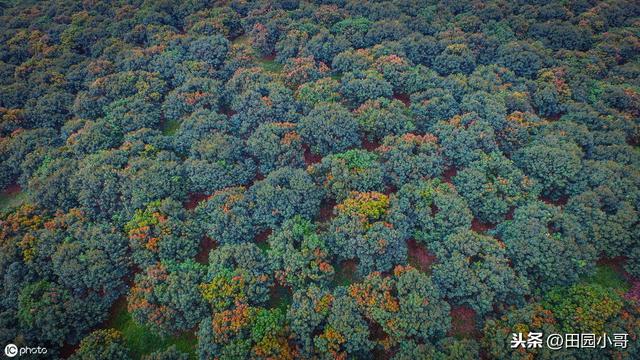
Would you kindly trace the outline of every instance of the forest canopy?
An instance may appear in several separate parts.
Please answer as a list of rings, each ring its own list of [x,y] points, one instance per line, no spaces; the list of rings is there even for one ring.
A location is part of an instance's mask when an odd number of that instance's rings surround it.
[[[48,348],[45,357],[85,360],[148,359],[566,359],[640,359],[640,3],[632,0],[503,1],[331,0],[196,0],[0,1],[0,344]],[[512,333],[628,334],[628,346],[586,349],[511,348]]]

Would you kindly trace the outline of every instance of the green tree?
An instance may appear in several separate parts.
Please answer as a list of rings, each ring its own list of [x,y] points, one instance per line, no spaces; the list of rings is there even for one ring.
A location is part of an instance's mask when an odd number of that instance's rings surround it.
[[[440,261],[433,266],[433,276],[434,282],[443,292],[446,297],[457,304],[466,304],[482,315],[492,311],[494,306],[503,303],[514,304],[523,303],[523,296],[529,293],[529,285],[525,277],[516,273],[510,266],[503,244],[491,237],[479,234],[470,230],[465,230],[449,236],[443,241],[435,243],[430,247]]]
[[[490,154],[483,154],[480,159],[472,163],[456,175],[453,180],[457,190],[467,201],[474,215],[484,222],[491,223],[500,223],[511,207],[521,204],[530,199],[535,199],[539,192],[537,185],[534,181],[526,176],[508,159],[499,153],[494,152]]]

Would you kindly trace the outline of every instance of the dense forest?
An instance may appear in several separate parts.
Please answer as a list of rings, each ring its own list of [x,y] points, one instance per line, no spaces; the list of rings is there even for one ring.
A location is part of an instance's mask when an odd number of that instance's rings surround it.
[[[48,352],[32,358],[183,360],[229,359],[640,359],[640,3],[633,0],[493,1],[230,0],[87,0],[5,1],[0,3],[0,346],[46,346]],[[629,346],[588,349],[512,348],[512,334],[627,333]]]

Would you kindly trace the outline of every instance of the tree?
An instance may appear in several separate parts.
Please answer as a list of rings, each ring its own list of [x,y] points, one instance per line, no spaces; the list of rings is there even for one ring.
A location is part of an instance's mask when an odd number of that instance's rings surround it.
[[[575,196],[588,191],[592,191],[602,187],[609,191],[616,197],[618,202],[627,204],[638,209],[636,204],[640,201],[640,193],[638,185],[640,182],[640,171],[633,167],[609,160],[602,161],[592,160],[583,160],[583,170],[579,172],[575,180],[570,188],[570,194]]]
[[[624,303],[618,294],[608,289],[596,284],[577,284],[568,288],[557,288],[547,293],[543,301],[543,306],[553,312],[554,315],[558,321],[560,330],[570,333],[603,333],[606,329],[613,318],[619,315],[623,308]]]
[[[69,182],[69,190],[77,195],[79,205],[87,216],[94,219],[108,220],[114,218],[123,209],[119,181],[119,170],[126,164],[127,160],[120,151],[107,151],[96,154],[87,156],[79,163],[77,172],[73,174]]]
[[[58,128],[71,116],[70,112],[73,102],[73,97],[71,94],[59,91],[55,91],[51,90],[42,96],[27,100],[24,107],[25,117],[31,128]]]
[[[122,294],[125,290],[123,278],[129,274],[129,260],[127,256],[126,240],[114,227],[107,224],[94,224],[86,225],[77,223],[66,229],[60,229],[49,235],[45,229],[40,235],[42,239],[36,252],[45,255],[42,248],[51,246],[46,237],[50,236],[58,238],[58,243],[50,257],[53,272],[58,278],[59,283],[67,287],[74,295],[85,297],[87,301],[98,299],[100,304],[106,308]]]
[[[120,190],[125,201],[124,207],[127,211],[126,217],[132,216],[135,209],[143,208],[147,204],[151,202],[169,197],[179,200],[184,199],[186,192],[185,175],[183,171],[182,166],[175,154],[164,151],[160,151],[154,146],[150,144],[144,146],[145,150],[145,154],[132,158],[121,174],[121,185]]]
[[[296,168],[304,166],[304,152],[301,135],[299,135],[295,124],[291,123],[267,123],[259,126],[250,136],[246,143],[251,154],[258,159],[259,165],[259,169],[262,174],[267,174],[278,168],[286,166]]]
[[[461,102],[461,108],[462,112],[467,113],[474,112],[482,119],[491,125],[495,132],[498,132],[502,130],[506,127],[506,119],[507,111],[505,101],[499,97],[482,91],[476,92],[464,95]]]
[[[331,31],[334,34],[339,34],[348,39],[352,46],[356,48],[361,48],[365,47],[365,36],[373,24],[370,20],[365,17],[360,16],[358,17],[349,17],[336,23],[332,26]]]
[[[625,266],[625,270],[631,274],[632,276],[637,277],[640,275],[640,251],[637,247],[633,247],[635,248],[632,248],[628,256],[627,262],[626,262]]]
[[[202,61],[215,68],[219,67],[223,62],[227,54],[229,46],[229,42],[222,35],[216,34],[215,35],[199,37],[190,41],[187,51],[187,55],[190,60]]]
[[[370,26],[365,38],[365,43],[370,46],[385,41],[396,41],[402,39],[408,32],[408,30],[402,22],[395,19],[393,20],[387,20],[386,19],[377,21]]]
[[[152,353],[148,355],[145,355],[141,358],[144,360],[189,360],[189,355],[178,350],[175,345],[172,345],[167,348],[163,350],[159,350]]]
[[[571,91],[564,79],[564,70],[560,69],[552,69],[545,71],[541,71],[535,83],[535,87],[532,93],[532,103],[540,115],[545,116],[555,116],[559,115],[565,111],[565,107],[564,103],[571,97]]]
[[[105,223],[91,223],[79,209],[71,209],[68,213],[58,212],[41,227],[31,222],[38,219],[22,219],[30,229],[22,237],[18,245],[21,251],[23,262],[37,279],[47,280],[47,287],[54,287],[58,290],[68,292],[70,304],[64,304],[76,311],[87,311],[87,317],[70,314],[71,327],[75,326],[80,328],[89,327],[100,321],[104,315],[101,311],[108,309],[111,305],[126,289],[124,279],[128,275],[130,262],[127,256],[126,238],[112,225]],[[70,340],[79,341],[82,332],[70,333]],[[21,209],[15,216],[19,219],[24,218],[27,209]]]
[[[129,245],[133,253],[132,256],[137,265],[144,268],[161,261],[176,261],[180,262],[194,258],[198,250],[200,239],[200,230],[195,222],[182,206],[183,205],[170,198],[158,200],[148,204],[145,209],[138,209],[130,221],[125,224],[124,228],[129,238]]]
[[[505,155],[512,156],[517,151],[530,144],[534,135],[543,123],[542,119],[530,112],[515,111],[506,116],[504,128],[496,134],[498,144],[500,149]]]
[[[352,298],[348,296],[345,288],[339,287],[332,293],[326,290],[312,285],[306,289],[297,290],[293,296],[293,302],[287,313],[294,340],[300,347],[301,355],[307,357],[318,356],[322,358],[338,358],[348,356],[366,356],[373,348],[373,343],[369,339],[369,328],[356,303]]]
[[[349,102],[352,107],[357,107],[366,101],[376,99],[382,97],[390,98],[393,94],[393,88],[391,84],[384,79],[383,75],[375,70],[367,70],[358,72],[352,72],[344,74],[341,80],[341,87],[340,91],[344,98]]]
[[[395,226],[402,228],[412,237],[428,246],[434,243],[442,241],[450,235],[460,231],[470,229],[471,225],[472,215],[466,202],[451,184],[444,183],[437,179],[408,183],[400,188],[391,202],[391,218],[395,220]]]
[[[206,235],[220,244],[230,244],[246,242],[250,241],[254,234],[252,219],[246,194],[246,189],[243,187],[232,187],[216,191],[196,208],[195,213],[196,218],[201,225]]]
[[[0,142],[0,152],[2,155],[2,160],[0,160],[0,188],[4,189],[9,185],[16,182],[21,174],[21,165],[29,154],[37,151],[42,148],[48,148],[58,143],[58,138],[55,133],[50,129],[37,129],[33,130],[20,130],[13,133],[12,136],[3,138]]]
[[[637,225],[638,211],[633,205],[616,194],[607,186],[602,186],[570,198],[565,210],[568,213],[573,215],[580,220],[579,225],[582,230],[587,241],[594,246],[598,254],[603,254],[608,257],[620,256],[637,246]]]
[[[329,69],[325,64],[321,62],[318,64],[313,57],[299,57],[290,59],[286,62],[283,68],[284,77],[284,81],[287,86],[296,90],[301,85],[305,83],[315,81],[325,76]]]
[[[239,304],[262,305],[269,299],[269,291],[274,282],[271,267],[265,254],[253,243],[223,245],[210,253],[208,272],[204,282],[200,286],[203,298],[210,303],[214,314],[228,310]]]
[[[334,275],[334,268],[331,264],[333,256],[324,236],[318,233],[316,226],[308,220],[298,217],[285,221],[281,228],[268,237],[269,247],[268,256],[279,282],[290,286],[294,289],[300,289],[312,284],[320,286],[327,285]]]
[[[473,53],[466,44],[452,44],[447,46],[439,55],[434,58],[433,63],[433,68],[442,75],[448,75],[454,73],[458,73],[470,74],[475,68],[476,64],[476,60]]]
[[[489,124],[478,118],[474,112],[460,116],[455,116],[447,121],[440,122],[434,127],[434,132],[440,141],[443,150],[443,154],[448,161],[456,167],[467,166],[471,163],[482,158],[483,153],[489,153],[497,150],[498,148],[494,131]]]
[[[73,113],[79,117],[89,119],[95,119],[104,116],[104,109],[115,100],[135,95],[146,101],[157,103],[160,101],[162,95],[166,93],[166,82],[161,79],[159,74],[143,71],[121,71],[97,79],[91,83],[86,91],[79,92],[75,100],[73,107]]]
[[[401,343],[409,339],[414,339],[425,342],[443,336],[448,330],[450,325],[449,304],[443,300],[443,295],[434,284],[430,277],[409,266],[397,266],[394,270],[392,276],[384,277],[378,272],[373,272],[364,279],[362,283],[356,283],[349,286],[348,293],[369,320],[379,325],[389,337],[389,346]]]
[[[216,314],[203,320],[200,325],[198,333],[198,349],[200,358],[238,359],[248,358],[263,359],[277,358],[282,359],[294,359],[293,351],[287,343],[286,332],[284,325],[284,315],[280,309],[268,309],[251,307],[245,304],[241,304],[236,308]]]
[[[415,32],[400,40],[403,45],[404,51],[410,61],[416,64],[421,64],[426,66],[430,66],[437,55],[442,51],[441,46],[433,36],[426,36],[419,32]]]
[[[76,342],[80,340],[81,335],[99,322],[107,308],[101,308],[94,306],[89,302],[85,302],[72,296],[69,291],[54,283],[43,280],[27,284],[21,291],[18,300],[18,322],[23,330],[31,337],[47,344],[51,344],[55,347],[60,346],[66,341],[71,342]]]
[[[430,134],[426,134],[422,136],[409,133],[400,136],[388,136],[384,138],[382,145],[378,147],[375,151],[380,157],[385,178],[385,183],[390,184],[392,186],[399,187],[406,183],[419,180],[426,178],[436,177],[442,174],[444,165],[444,160],[442,156],[442,150],[437,142],[437,138]]]
[[[105,116],[105,122],[114,127],[116,131],[124,133],[145,128],[155,128],[160,124],[162,117],[160,109],[156,103],[145,101],[145,99],[134,95],[130,97],[114,101],[104,108]]]
[[[233,96],[230,102],[230,106],[234,113],[230,119],[233,130],[235,134],[244,136],[252,131],[261,124],[271,122],[297,122],[299,117],[297,110],[297,104],[293,98],[293,94],[291,90],[276,82],[272,82],[267,85],[249,89]]]
[[[130,359],[129,353],[122,335],[119,331],[112,329],[102,329],[94,331],[84,338],[82,340],[78,349],[70,358],[74,360],[105,360]]]
[[[411,94],[410,100],[412,113],[415,118],[416,130],[423,132],[430,132],[439,121],[443,121],[449,119],[460,111],[458,102],[450,92],[439,88],[435,89],[429,89],[425,91],[421,91]]]
[[[455,176],[453,181],[460,194],[466,199],[474,215],[483,222],[492,223],[499,223],[512,207],[524,203],[527,199],[536,199],[539,191],[535,182],[526,176],[508,159],[499,153],[494,152],[490,154],[483,154],[480,159],[475,161]]]
[[[511,346],[511,337],[505,335],[522,333],[525,340],[529,332],[540,332],[544,334],[552,334],[561,332],[556,319],[552,311],[546,309],[538,303],[532,303],[521,308],[509,310],[504,316],[494,319],[489,319],[484,326],[483,330],[482,347],[492,358],[522,360],[534,357],[552,357],[554,351],[545,346],[528,348],[521,348],[515,351]]]
[[[311,218],[318,212],[321,199],[321,193],[308,174],[303,170],[284,167],[270,173],[266,178],[257,182],[249,188],[247,196],[251,204],[253,220],[259,228],[275,228],[280,225],[286,220],[296,215],[306,218]]]
[[[335,36],[322,27],[316,34],[311,37],[304,47],[303,53],[311,55],[316,59],[325,63],[326,64],[330,64],[335,56],[349,47],[349,42],[345,37],[339,34]]]
[[[410,111],[398,100],[390,100],[386,98],[381,98],[373,100],[368,100],[355,110],[355,118],[359,125],[361,132],[365,134],[370,141],[379,140],[388,135],[401,135],[414,130],[414,125],[410,117]]]
[[[476,341],[471,339],[458,339],[447,337],[435,345],[428,343],[418,343],[412,340],[407,340],[400,343],[397,351],[392,358],[394,360],[408,360],[418,358],[441,359],[445,360],[454,359],[458,359],[471,360],[479,357],[479,347]]]
[[[333,252],[342,260],[358,259],[358,274],[365,275],[372,271],[388,271],[396,265],[405,263],[407,259],[407,250],[405,240],[406,235],[402,230],[395,227],[388,217],[389,211],[389,197],[383,194],[375,192],[352,192],[350,196],[337,206],[335,211],[336,217],[332,219],[329,225],[329,237]]]
[[[443,241],[433,243],[430,247],[440,261],[433,266],[433,281],[443,292],[446,297],[455,303],[468,305],[479,314],[483,315],[493,310],[493,306],[501,303],[516,304],[523,302],[523,296],[529,293],[529,284],[523,276],[518,274],[511,268],[503,245],[493,238],[468,230],[464,230],[449,236]]]
[[[320,103],[313,108],[309,113],[301,119],[299,126],[299,132],[305,142],[315,154],[326,155],[333,152],[341,152],[353,147],[360,145],[360,139],[358,131],[358,124],[351,113],[341,105],[334,103]]]
[[[406,59],[400,56],[393,54],[389,55],[385,55],[378,58],[373,65],[377,71],[381,73],[387,82],[393,85],[394,92],[401,92],[405,87],[406,77],[409,76],[409,70],[411,66],[410,62]]]
[[[309,34],[308,32],[296,29],[292,29],[287,32],[275,45],[276,59],[278,62],[283,63],[287,61],[288,59],[297,57],[300,53],[306,43],[309,39]]]
[[[65,211],[77,206],[77,200],[75,195],[63,190],[69,187],[69,180],[74,172],[77,171],[77,160],[73,159],[65,158],[65,154],[57,154],[53,156],[45,156],[40,165],[28,181],[28,186],[31,190],[30,195],[31,200],[37,205],[47,208],[61,209]]]
[[[338,201],[342,201],[353,191],[365,192],[368,191],[384,191],[382,167],[378,161],[378,155],[372,152],[358,149],[353,149],[337,154],[332,154],[323,158],[320,164],[309,166],[308,171],[316,180],[318,184],[327,190],[327,194]]]
[[[242,140],[236,137],[220,133],[214,133],[208,138],[197,141],[191,146],[190,156],[184,163],[185,174],[189,177],[194,192],[209,194],[221,189],[232,186],[245,185],[255,176],[256,166],[254,162],[249,156]]]
[[[313,82],[308,82],[301,85],[297,90],[295,94],[295,98],[300,104],[304,113],[307,114],[319,103],[335,103],[339,101],[341,97],[339,91],[340,83],[334,79],[329,77],[325,77]]]
[[[534,179],[541,185],[542,194],[553,199],[558,199],[567,195],[569,186],[575,179],[581,168],[581,162],[583,153],[580,147],[573,142],[561,141],[551,138],[544,138],[539,141],[535,142],[520,150],[513,155],[514,163],[522,169],[524,173],[530,176]]]
[[[214,111],[203,109],[196,110],[181,120],[180,125],[173,136],[173,141],[176,151],[182,154],[188,154],[190,149],[199,141],[209,137],[212,133],[221,132],[226,132],[231,130],[227,117]]]
[[[369,69],[374,64],[374,59],[369,49],[348,49],[334,56],[332,64],[332,68],[335,72],[344,73],[362,71]]]
[[[314,344],[316,348],[316,353],[325,359],[331,359],[345,357],[349,354],[362,357],[369,353],[373,346],[372,342],[369,339],[369,330],[367,324],[358,312],[355,301],[345,296],[340,294],[333,301],[331,305],[331,310],[327,317],[327,322],[321,334],[314,338]]]
[[[199,78],[189,78],[185,83],[171,91],[167,95],[162,106],[165,119],[177,120],[200,109],[204,109],[214,111],[218,110],[219,96],[222,85],[218,81],[206,78]]]
[[[511,41],[500,46],[497,51],[498,56],[497,63],[510,69],[517,75],[529,78],[534,78],[540,69],[544,67],[549,57],[544,52],[538,44],[533,44],[523,41]]]
[[[508,220],[497,226],[496,233],[504,243],[506,247],[506,252],[513,264],[514,269],[528,278],[531,284],[537,284],[541,291],[545,291],[556,285],[567,285],[575,282],[583,275],[587,274],[592,270],[596,256],[595,249],[583,239],[578,224],[578,219],[562,212],[559,208],[536,201],[516,208],[512,220]]]
[[[148,326],[155,331],[161,334],[172,334],[193,328],[206,314],[206,306],[203,298],[198,289],[198,285],[203,281],[205,270],[201,265],[190,260],[181,263],[161,262],[150,266],[135,276],[135,282],[127,298],[128,310],[136,322]]]

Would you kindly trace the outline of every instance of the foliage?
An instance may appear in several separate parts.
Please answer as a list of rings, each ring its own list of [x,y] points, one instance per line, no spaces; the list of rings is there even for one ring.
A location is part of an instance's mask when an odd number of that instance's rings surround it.
[[[197,253],[200,237],[200,233],[197,226],[184,209],[181,204],[169,198],[162,201],[158,200],[148,204],[144,210],[138,209],[131,220],[124,226],[129,238],[129,245],[133,252],[132,256],[137,265],[143,268],[150,266],[160,261],[184,261],[194,257]]]
[[[94,331],[83,339],[80,343],[80,347],[71,358],[80,360],[85,359],[94,359],[107,360],[126,359],[130,358],[121,333],[113,329],[103,329]]]
[[[254,243],[236,244],[224,245],[210,253],[208,273],[205,282],[199,286],[204,299],[209,302],[214,313],[225,311],[238,304],[246,304],[259,305],[265,303],[269,295],[269,289],[273,283],[272,272],[269,262],[264,253]]]
[[[300,104],[303,109],[303,112],[307,113],[320,103],[331,103],[340,101],[341,96],[339,92],[339,88],[340,84],[334,79],[329,77],[325,77],[313,82],[307,82],[301,85],[297,90],[295,94],[295,98]]]
[[[482,339],[482,346],[491,357],[503,359],[527,359],[533,356],[546,357],[551,357],[553,351],[547,347],[543,346],[539,348],[520,348],[515,351],[511,347],[510,342],[512,339],[510,335],[514,333],[522,333],[526,340],[529,332],[540,332],[544,334],[549,334],[560,333],[560,329],[554,316],[553,312],[545,308],[538,303],[533,303],[521,308],[511,310],[499,318],[488,320],[484,326],[484,336]]]
[[[576,332],[599,333],[603,333],[605,330],[604,326],[612,318],[619,314],[622,309],[623,305],[622,299],[615,293],[598,285],[588,285],[578,284],[566,289],[555,289],[551,291],[545,296],[543,304],[545,307],[551,310],[558,321],[561,330],[570,333]]]
[[[256,168],[254,161],[250,158],[242,141],[236,137],[219,133],[215,133],[208,138],[197,141],[192,145],[189,158],[184,161],[184,170],[190,181],[194,192],[205,193],[209,194],[226,187],[244,185],[248,183],[254,176]]]
[[[513,206],[522,204],[529,199],[536,198],[539,191],[535,182],[523,174],[519,169],[514,166],[512,161],[497,152],[489,154],[483,154],[479,160],[475,161],[455,176],[453,180],[459,192],[467,201],[474,215],[483,222],[492,223],[499,223]]]
[[[308,174],[303,170],[284,167],[270,173],[265,179],[257,182],[249,188],[247,195],[251,206],[254,223],[261,228],[274,228],[280,225],[286,220],[297,215],[307,218],[312,218],[320,208],[321,193]]]
[[[89,330],[95,323],[95,316],[99,316],[106,309],[89,302],[84,302],[80,299],[73,297],[69,291],[54,283],[42,280],[24,286],[18,298],[18,307],[17,320],[21,327],[28,331],[29,336],[38,339],[43,342],[55,346],[60,346],[66,341],[78,341],[81,334]]]
[[[143,356],[142,359],[145,360],[189,360],[189,355],[182,352],[177,349],[175,345],[171,345],[171,346],[164,350],[160,350],[156,351],[151,354]]]
[[[220,244],[248,242],[253,236],[252,218],[246,196],[246,189],[242,187],[232,187],[219,190],[214,193],[197,207],[195,211],[195,215],[198,222],[200,222],[205,234]]]
[[[451,184],[444,183],[438,179],[425,180],[407,184],[401,187],[394,198],[391,205],[392,217],[396,222],[396,226],[403,228],[405,232],[417,240],[422,242],[426,245],[441,242],[450,235],[459,231],[471,228],[472,215],[466,202]]]
[[[407,108],[400,101],[395,99],[391,100],[384,98],[379,98],[372,100],[368,100],[358,107],[355,111],[355,118],[359,125],[361,132],[365,134],[369,140],[379,140],[388,135],[401,135],[414,130],[414,126]]]
[[[513,263],[513,267],[520,273],[525,275],[531,284],[536,284],[543,292],[557,285],[568,285],[577,281],[580,276],[592,270],[595,257],[595,249],[583,240],[583,234],[576,227],[576,219],[565,213],[561,212],[559,208],[536,201],[517,208],[514,213],[512,220],[508,220],[497,226],[496,233],[505,244],[507,254]]]
[[[382,74],[374,70],[368,70],[361,72],[353,72],[345,73],[341,79],[341,84],[340,93],[353,107],[357,107],[366,101],[376,99],[382,97],[390,98],[393,94],[393,88],[391,84],[385,80]]]
[[[389,218],[389,199],[386,195],[375,192],[353,192],[341,203],[336,206],[336,217],[332,219],[329,225],[329,231],[330,245],[340,260],[358,259],[358,273],[363,275],[373,271],[389,271],[394,265],[407,263],[407,250],[405,241],[406,233],[393,225]]]
[[[293,302],[287,314],[295,341],[300,347],[301,355],[307,357],[315,355],[329,358],[342,357],[350,355],[356,356],[367,353],[372,349],[374,344],[369,340],[369,329],[363,315],[359,312],[356,301],[348,296],[345,288],[337,288],[334,293],[312,285],[307,288],[296,291],[293,296]]]
[[[182,263],[161,262],[147,267],[144,272],[136,275],[134,285],[131,289],[127,299],[129,312],[137,323],[147,325],[155,331],[161,334],[172,334],[192,328],[205,316],[206,312],[204,300],[198,290],[198,286],[203,279],[204,271],[203,266],[190,260]]]
[[[353,191],[363,192],[370,191],[382,191],[384,187],[383,182],[383,171],[376,154],[365,150],[353,149],[337,154],[332,154],[323,158],[320,164],[314,165],[308,168],[308,172],[315,178],[317,183],[325,189],[330,197],[334,198],[338,201],[344,200]]]
[[[0,1],[0,339],[21,346],[42,342],[51,357],[66,357],[73,347],[80,358],[172,358],[188,356],[206,359],[309,359],[640,358],[637,293],[614,299],[627,283],[605,264],[617,263],[632,276],[637,276],[640,202],[639,7],[630,0],[436,2],[331,0],[313,1],[49,1]],[[546,333],[563,332],[570,327],[630,334],[629,348],[586,351],[509,348],[510,333],[540,328]],[[361,290],[373,286],[366,299],[387,296],[398,304],[398,312],[359,302],[349,294],[349,285]],[[585,313],[584,305],[601,309],[605,318]],[[427,274],[404,268],[408,258]],[[448,317],[442,298],[454,305]],[[129,298],[131,314],[123,307]]]
[[[285,330],[283,326],[284,314],[278,309],[269,309],[250,307],[242,303],[234,309],[215,314],[211,317],[206,318],[201,322],[198,333],[199,345],[199,353],[201,358],[209,358],[230,359],[247,358],[266,359],[270,358],[293,359],[293,351],[287,343]]]
[[[399,187],[407,183],[427,178],[434,178],[442,174],[445,162],[442,155],[442,149],[434,136],[430,134],[418,135],[408,133],[401,136],[388,136],[384,138],[382,144],[375,150],[380,156],[380,160],[383,170],[386,183],[392,186]]]
[[[358,132],[358,124],[351,113],[347,109],[340,105],[335,103],[320,103],[313,108],[309,113],[301,119],[299,126],[299,132],[304,142],[309,145],[310,148],[315,154],[326,155],[333,152],[341,152],[360,144],[360,140]]]
[[[633,248],[637,240],[637,216],[638,210],[628,201],[620,201],[628,196],[617,195],[607,186],[603,186],[593,190],[587,191],[570,199],[566,207],[566,211],[580,219],[579,226],[588,242],[594,246],[598,254],[603,253],[609,257],[613,257],[627,254],[629,250]]]
[[[480,159],[483,153],[490,153],[498,149],[496,136],[491,126],[486,122],[480,119],[474,112],[460,116],[455,116],[447,121],[441,121],[433,128],[434,134],[439,138],[443,154],[448,163],[456,167],[468,166],[471,163]]]
[[[287,221],[274,233],[268,238],[269,248],[267,253],[279,282],[289,285],[294,289],[301,289],[313,283],[319,286],[326,285],[332,279],[335,271],[331,261],[333,257],[324,236],[319,234],[314,224],[300,217],[295,217]]]
[[[482,315],[493,310],[493,306],[502,303],[517,304],[523,302],[523,295],[529,294],[529,285],[526,279],[511,268],[503,245],[495,239],[469,230],[464,230],[449,236],[443,241],[434,243],[430,246],[440,261],[433,266],[433,275],[434,283],[441,289],[447,298],[458,304],[466,304]]]
[[[260,172],[265,175],[278,168],[286,166],[295,168],[304,166],[304,152],[302,139],[293,123],[274,123],[261,124],[251,135],[246,143],[250,153],[258,159]]]
[[[450,323],[449,311],[451,306],[443,300],[443,295],[434,284],[428,276],[410,267],[397,266],[393,271],[393,276],[383,277],[377,272],[373,272],[360,283],[352,284],[348,290],[349,296],[354,299],[367,318],[381,326],[384,332],[390,337],[388,347],[408,339],[416,339],[422,341],[439,338],[448,331]]]

